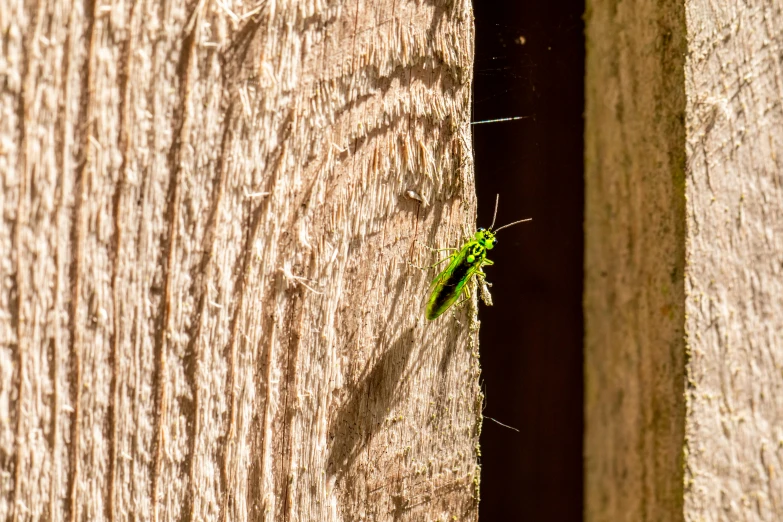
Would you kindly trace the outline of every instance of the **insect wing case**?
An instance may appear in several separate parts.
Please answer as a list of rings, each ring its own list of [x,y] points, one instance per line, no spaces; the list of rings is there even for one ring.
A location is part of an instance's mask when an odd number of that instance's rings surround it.
[[[448,267],[439,274],[432,283],[429,299],[426,310],[426,319],[434,320],[454,304],[461,295],[466,284],[477,270],[481,263],[480,257],[469,263],[467,254],[476,243],[472,241],[461,249],[454,259],[450,262]]]

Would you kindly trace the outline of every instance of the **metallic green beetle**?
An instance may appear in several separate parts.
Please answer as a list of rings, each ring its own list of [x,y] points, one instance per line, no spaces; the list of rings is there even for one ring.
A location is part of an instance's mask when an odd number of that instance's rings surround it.
[[[458,249],[446,249],[454,252],[450,257],[442,260],[436,266],[446,260],[450,260],[448,267],[439,274],[433,281],[430,288],[430,295],[426,308],[425,315],[428,320],[434,320],[442,314],[455,303],[460,296],[465,292],[465,297],[460,303],[470,297],[468,285],[473,276],[486,277],[481,267],[495,264],[486,257],[487,251],[493,248],[497,244],[496,233],[507,227],[532,220],[532,218],[512,222],[493,231],[499,199],[498,195],[496,202],[492,225],[487,229],[479,228],[471,239]]]

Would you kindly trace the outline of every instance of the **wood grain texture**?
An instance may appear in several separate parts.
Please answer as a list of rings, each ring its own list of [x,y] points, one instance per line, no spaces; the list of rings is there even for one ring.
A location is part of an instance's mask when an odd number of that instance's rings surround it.
[[[585,520],[592,522],[678,521],[683,517],[683,469],[685,344],[684,340],[685,196],[685,92],[684,83],[685,19],[682,1],[636,1],[624,2],[590,0],[587,13],[586,143],[585,272]]]
[[[783,438],[780,414],[783,410],[781,284],[781,150],[783,146],[783,66],[783,10],[772,2],[717,2],[698,0],[684,4],[636,2],[633,8],[594,1],[589,26],[587,149],[587,365],[587,516],[591,520],[769,521],[783,518],[783,483],[781,478]]]
[[[477,516],[481,404],[474,304],[429,323],[422,314],[431,274],[409,267],[433,256],[419,245],[451,246],[475,225],[475,202],[469,128],[473,27],[469,1],[264,1],[253,5],[230,1],[118,2],[35,0],[0,4],[0,181],[0,282],[0,518],[12,520],[475,520]],[[409,189],[425,196],[426,206],[404,196]]]
[[[783,153],[783,65],[783,11],[777,2],[711,2],[700,0],[687,3],[688,34],[687,87],[688,207],[687,336],[689,347],[686,483],[685,504],[687,521],[770,521],[783,519],[783,377],[783,278],[783,218],[780,157]]]

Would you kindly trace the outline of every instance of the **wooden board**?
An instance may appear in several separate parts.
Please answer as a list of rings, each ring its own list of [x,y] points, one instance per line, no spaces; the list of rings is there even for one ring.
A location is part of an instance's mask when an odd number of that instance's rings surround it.
[[[419,245],[453,246],[475,223],[469,116],[473,36],[470,2],[224,2],[42,2],[0,5],[3,88],[0,92],[0,247],[4,253],[0,270],[0,518],[44,520],[474,520],[477,516],[481,398],[473,308],[469,305],[430,324],[422,315],[431,273],[411,268],[409,262],[426,263],[433,255]],[[405,196],[410,189],[426,198],[427,205]]]

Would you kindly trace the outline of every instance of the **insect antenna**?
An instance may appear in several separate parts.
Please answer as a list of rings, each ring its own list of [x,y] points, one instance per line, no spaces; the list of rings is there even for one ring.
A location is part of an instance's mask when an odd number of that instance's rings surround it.
[[[497,213],[499,201],[499,193],[496,196],[496,201],[492,224],[491,225],[488,230],[492,231],[496,233],[500,230],[517,224],[522,223],[529,221],[532,221],[532,218],[529,218],[513,222],[505,225],[497,229],[494,229]]]
[[[507,224],[492,231],[495,233],[505,228],[518,224],[530,221],[532,221],[532,218],[528,218],[524,219]]]
[[[499,194],[496,194],[496,202],[494,211],[492,224],[490,225],[489,230],[493,230],[497,214],[498,207],[499,201]]]

